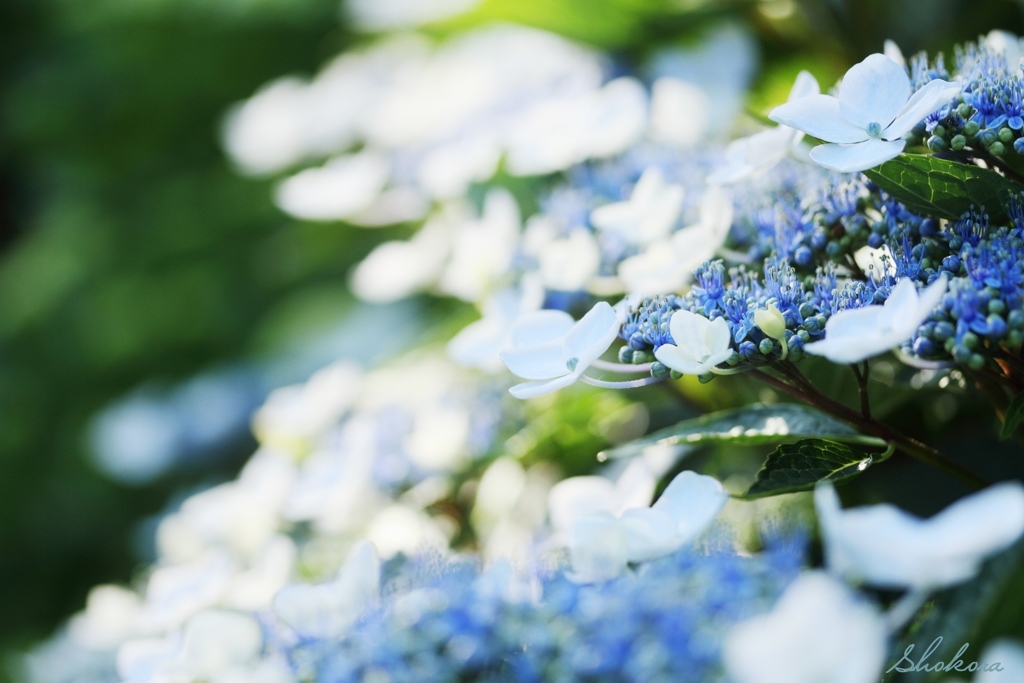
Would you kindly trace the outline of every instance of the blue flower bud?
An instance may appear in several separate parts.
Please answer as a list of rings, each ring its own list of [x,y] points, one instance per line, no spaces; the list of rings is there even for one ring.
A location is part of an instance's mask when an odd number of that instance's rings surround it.
[[[808,247],[802,245],[795,250],[793,254],[793,259],[795,263],[802,267],[807,268],[814,264],[813,251]]]

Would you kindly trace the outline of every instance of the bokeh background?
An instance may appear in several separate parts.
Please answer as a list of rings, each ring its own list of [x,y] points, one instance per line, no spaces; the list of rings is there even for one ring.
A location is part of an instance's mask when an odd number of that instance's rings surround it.
[[[352,26],[336,0],[4,0],[0,10],[0,659],[32,644],[80,606],[91,585],[127,581],[150,557],[153,519],[189,492],[231,478],[253,448],[247,418],[272,387],[305,378],[312,370],[341,355],[370,363],[412,341],[365,332],[391,317],[428,336],[452,317],[472,315],[447,301],[428,298],[373,308],[352,299],[345,275],[376,243],[412,234],[411,226],[366,230],[294,220],[271,203],[272,178],[252,179],[233,170],[220,145],[221,121],[230,107],[273,79],[289,74],[310,75],[335,54],[373,38]],[[708,26],[727,18],[747,25],[759,43],[762,65],[749,105],[756,110],[783,98],[796,69],[809,65],[823,83],[832,83],[851,64],[892,38],[907,52],[945,50],[995,28],[1024,33],[1023,4],[1006,0],[734,0],[485,0],[461,15],[426,27],[437,36],[489,21],[514,21],[556,32],[606,50],[628,65],[660,46],[690,41]],[[957,424],[969,424],[971,413],[960,411]]]

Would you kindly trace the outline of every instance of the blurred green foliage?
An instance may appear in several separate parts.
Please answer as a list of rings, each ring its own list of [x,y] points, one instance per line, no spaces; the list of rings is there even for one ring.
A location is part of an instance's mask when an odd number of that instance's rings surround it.
[[[282,343],[278,325],[313,325],[347,306],[343,274],[378,241],[396,236],[401,230],[362,231],[290,221],[270,204],[270,183],[236,176],[218,148],[218,125],[225,110],[269,80],[288,73],[310,73],[356,38],[339,24],[337,0],[5,0],[0,9],[0,521],[0,653],[44,635],[63,617],[80,606],[90,585],[131,579],[135,561],[129,540],[138,520],[161,509],[171,492],[198,480],[229,476],[252,447],[244,442],[217,470],[181,475],[144,488],[128,489],[96,475],[84,457],[83,429],[90,415],[148,378],[181,379],[215,363],[267,351]],[[825,84],[835,80],[847,66],[892,37],[908,52],[945,49],[995,27],[1022,32],[1021,5],[1005,0],[792,0],[705,2],[694,0],[486,0],[471,14],[436,27],[440,34],[490,20],[519,21],[607,48],[625,61],[635,61],[659,45],[690,40],[709,22],[729,17],[748,23],[760,39],[765,64],[750,105],[761,109],[784,98],[795,71],[809,65]],[[740,383],[714,383],[698,401],[721,408],[751,389]],[[976,444],[973,435],[992,426],[966,410],[950,439]],[[574,462],[594,440],[566,445],[550,434],[536,442],[573,448]],[[934,483],[907,463],[912,481]],[[923,407],[910,418],[930,428]],[[894,484],[881,482],[876,490],[891,494]]]

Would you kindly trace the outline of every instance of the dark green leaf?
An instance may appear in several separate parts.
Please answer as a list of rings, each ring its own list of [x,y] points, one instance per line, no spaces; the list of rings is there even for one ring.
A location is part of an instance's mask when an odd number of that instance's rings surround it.
[[[869,179],[913,211],[923,215],[956,220],[973,206],[982,206],[993,219],[1005,218],[1005,204],[1012,193],[1020,192],[1024,187],[991,170],[926,155],[902,154],[878,167],[863,172]]]
[[[635,456],[651,446],[696,445],[724,442],[747,445],[795,441],[802,438],[815,437],[841,441],[866,439],[846,424],[810,407],[792,404],[768,405],[755,405],[713,413],[679,423],[651,434],[645,437],[602,453],[601,458],[615,458]]]
[[[1000,433],[1000,440],[1006,440],[1011,438],[1024,420],[1024,392],[1017,395],[1013,398],[1006,411],[1002,427]]]
[[[914,644],[910,657],[916,661],[934,640],[941,636],[943,640],[928,662],[950,661],[964,643],[969,643],[970,647],[961,657],[965,666],[973,661],[979,661],[985,644],[995,638],[1008,635],[1019,637],[1024,631],[1024,540],[1005,552],[989,560],[977,577],[968,582],[939,592],[912,625],[902,639],[893,644],[886,666],[887,670],[900,659],[908,646]],[[903,672],[892,671],[883,679],[887,683],[930,683],[948,680],[949,673],[917,671]]]
[[[847,444],[819,439],[807,439],[791,444],[781,445],[769,455],[763,467],[758,473],[754,483],[742,497],[755,498],[812,489],[817,482],[825,480],[836,482],[851,478],[862,472],[873,463],[887,458],[891,453],[891,449],[881,453],[875,448],[857,444]]]

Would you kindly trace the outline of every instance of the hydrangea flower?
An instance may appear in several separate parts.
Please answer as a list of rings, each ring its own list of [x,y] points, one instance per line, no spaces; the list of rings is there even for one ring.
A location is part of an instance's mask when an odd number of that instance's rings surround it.
[[[684,374],[702,375],[732,356],[733,352],[731,347],[732,335],[728,324],[724,318],[717,318],[712,321],[705,317],[686,310],[679,310],[672,314],[669,326],[675,344],[664,344],[655,349],[655,358],[671,369]]]
[[[788,102],[774,109],[769,116],[777,122],[804,132],[827,143],[811,150],[810,157],[824,167],[841,172],[853,172],[869,169],[897,156],[906,144],[902,138],[927,116],[952,100],[960,91],[961,85],[938,79],[932,80],[912,95],[911,83],[905,69],[884,54],[872,54],[849,70],[844,77],[837,97],[826,95],[812,95]]]
[[[513,386],[509,392],[517,398],[534,398],[568,386],[578,380],[586,369],[608,349],[618,334],[619,318],[615,310],[604,301],[595,305],[578,323],[566,312],[550,310],[538,311],[523,318],[514,328],[512,334],[512,345],[501,352],[501,359],[514,374],[530,381]]]
[[[972,578],[987,557],[1010,546],[1024,534],[1024,487],[1019,483],[998,484],[961,500],[929,520],[921,520],[887,504],[877,505],[842,511],[835,489],[826,482],[815,490],[815,502],[824,540],[828,566],[834,573],[879,587],[927,590],[945,587]]]
[[[941,300],[946,290],[946,276],[941,277],[919,293],[911,279],[905,277],[895,286],[883,305],[873,305],[841,311],[829,318],[825,326],[825,336],[823,340],[807,344],[804,348],[807,353],[823,356],[835,363],[856,363],[885,352],[910,339]]]
[[[666,182],[663,173],[655,166],[644,171],[634,188],[629,200],[604,205],[593,210],[590,217],[592,225],[599,230],[616,233],[628,242],[639,244],[647,244],[663,238],[668,234],[678,218],[683,207],[684,189],[681,185]]]
[[[860,600],[841,583],[821,572],[807,572],[792,583],[770,613],[755,617],[739,624],[729,633],[724,645],[724,662],[732,678],[738,683],[872,683],[879,680],[885,660],[887,635],[885,623],[875,607]]]
[[[274,613],[302,637],[335,638],[343,636],[362,613],[377,603],[380,589],[380,561],[373,543],[362,541],[352,549],[336,580],[330,583],[315,586],[300,584],[292,584],[282,589],[275,597],[273,603]]]
[[[746,137],[734,141],[727,146],[724,153],[724,164],[708,176],[708,182],[714,184],[730,184],[763,174],[775,166],[801,142],[804,136],[803,132],[785,125],[780,126]],[[820,94],[820,87],[816,79],[807,71],[800,71],[788,97],[787,102],[793,102],[803,97]]]
[[[694,540],[712,523],[729,498],[716,478],[685,470],[675,477],[653,506],[627,509],[618,517],[606,511],[595,512],[576,520],[571,531],[569,548],[574,572],[568,576],[571,580],[583,583],[602,582],[619,576],[630,563],[647,561],[668,555]]]

